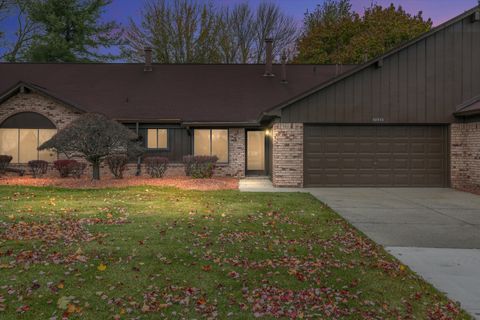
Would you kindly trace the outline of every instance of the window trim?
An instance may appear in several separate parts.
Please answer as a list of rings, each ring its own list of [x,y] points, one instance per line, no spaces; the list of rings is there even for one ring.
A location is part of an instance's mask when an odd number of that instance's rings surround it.
[[[223,162],[219,160],[217,163],[220,164],[229,164],[230,162],[230,147],[229,143],[230,129],[228,128],[194,128],[193,130],[192,139],[193,151],[193,155],[195,155],[195,131],[198,130],[209,130],[210,134],[210,156],[212,156],[212,130],[223,130],[227,132],[227,161],[223,161]]]
[[[168,151],[170,146],[170,141],[169,136],[170,138],[170,133],[168,128],[160,128],[154,127],[156,128],[146,128],[146,137],[145,141],[146,145],[145,145],[147,150],[154,151]],[[149,134],[149,130],[156,130],[156,143],[157,147],[156,148],[152,148],[148,147]],[[166,147],[158,147],[158,140],[159,136],[158,134],[159,130],[165,130],[166,134]]]

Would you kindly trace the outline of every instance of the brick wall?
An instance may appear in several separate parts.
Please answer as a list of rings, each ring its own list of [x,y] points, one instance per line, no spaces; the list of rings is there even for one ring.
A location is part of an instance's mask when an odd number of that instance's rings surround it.
[[[272,136],[272,149],[273,153],[272,176],[272,182],[275,187],[303,187],[303,124],[299,123],[277,123],[273,125]]]
[[[9,117],[20,112],[35,112],[41,114],[49,119],[59,129],[61,129],[73,120],[78,117],[80,113],[59,103],[54,100],[35,93],[19,93],[6,101],[0,105],[0,124]]]
[[[453,188],[465,190],[476,190],[480,189],[480,122],[476,122],[474,123],[456,123],[451,125],[451,183]]]
[[[245,148],[246,150],[245,141],[245,128],[229,128],[229,164],[219,164],[215,171],[215,175],[218,176],[245,177]]]
[[[236,177],[240,178],[245,177],[245,128],[229,128],[229,164],[217,164],[214,175],[218,177],[226,176],[227,177]],[[165,175],[168,176],[185,176],[184,165],[180,163],[176,163],[174,164],[170,164]],[[136,172],[136,164],[129,164],[127,171],[124,176],[133,176]],[[111,175],[107,165],[102,163],[102,174]],[[142,165],[141,170],[142,176],[147,175],[144,166]]]
[[[54,100],[36,93],[19,93],[6,101],[0,105],[0,124],[9,117],[20,112],[35,112],[43,115],[49,119],[58,129],[62,129],[69,123],[81,114],[59,103]],[[229,164],[219,164],[215,172],[216,176],[245,177],[245,132],[244,128],[231,128],[229,131]],[[168,176],[177,176],[185,174],[183,165],[179,164],[170,164],[166,174]],[[124,176],[133,176],[136,172],[136,164],[129,164]],[[107,165],[104,162],[101,167],[101,176],[111,176]],[[49,170],[48,174],[51,176],[57,175],[56,170]],[[91,168],[86,169],[86,174],[91,174]],[[142,175],[146,174],[142,165]]]

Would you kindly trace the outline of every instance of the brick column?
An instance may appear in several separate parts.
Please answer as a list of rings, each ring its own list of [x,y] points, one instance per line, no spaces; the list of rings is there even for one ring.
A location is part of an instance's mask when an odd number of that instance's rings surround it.
[[[245,128],[230,128],[228,140],[229,140],[229,164],[217,164],[215,171],[215,176],[228,176],[241,178],[245,176]]]
[[[303,123],[275,123],[272,132],[273,153],[272,176],[272,182],[275,187],[303,187]]]
[[[453,188],[465,190],[480,190],[480,122],[476,122],[474,123],[456,123],[451,125],[451,135],[450,139],[451,147],[451,183]]]

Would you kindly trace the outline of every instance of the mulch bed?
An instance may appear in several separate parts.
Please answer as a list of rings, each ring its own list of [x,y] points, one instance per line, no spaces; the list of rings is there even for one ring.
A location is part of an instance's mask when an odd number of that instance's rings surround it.
[[[116,179],[109,177],[104,177],[99,181],[92,181],[91,178],[84,177],[79,179],[69,178],[34,178],[27,176],[22,177],[10,176],[0,178],[0,185],[44,186],[51,186],[75,189],[105,188],[118,187],[141,186],[169,186],[187,190],[199,190],[203,191],[214,190],[238,190],[238,179],[234,178],[217,177],[209,179],[195,179],[188,177],[166,177],[157,179],[145,177],[127,177],[123,179]]]

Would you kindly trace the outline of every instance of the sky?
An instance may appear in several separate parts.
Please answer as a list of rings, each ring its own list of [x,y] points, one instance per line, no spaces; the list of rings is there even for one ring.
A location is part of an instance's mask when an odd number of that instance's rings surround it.
[[[406,10],[411,13],[416,13],[421,10],[426,18],[432,18],[434,25],[438,25],[475,6],[479,0],[375,0],[373,1],[383,6],[387,6],[391,3],[402,6]],[[132,17],[136,20],[140,13],[144,0],[113,0],[105,17],[110,19],[114,19],[121,23],[128,21],[128,17]],[[302,20],[304,15],[307,10],[311,11],[324,0],[272,0],[276,3],[286,12],[295,17],[298,21]],[[248,2],[254,6],[264,0],[215,0],[214,3],[221,5],[233,5],[240,2]],[[354,10],[358,12],[362,12],[364,8],[369,6],[373,0],[351,0]]]
[[[414,14],[422,10],[424,18],[431,18],[435,26],[440,24],[477,5],[479,0],[351,0],[353,8],[356,12],[362,12],[364,8],[370,6],[372,1],[383,6],[387,6],[391,4],[400,5],[408,12]],[[138,21],[144,0],[113,0],[111,5],[107,7],[103,19],[108,21],[114,20],[121,24],[126,24],[131,16],[133,20]],[[314,10],[317,5],[322,3],[325,0],[269,0],[269,2],[277,3],[284,11],[294,17],[300,24],[303,19],[305,12]],[[16,23],[16,19],[12,16],[2,21],[0,28],[5,31],[10,38],[15,30]],[[214,4],[221,5],[230,6],[240,2],[249,2],[253,7],[263,0],[213,0]],[[0,53],[4,50],[0,46]]]

